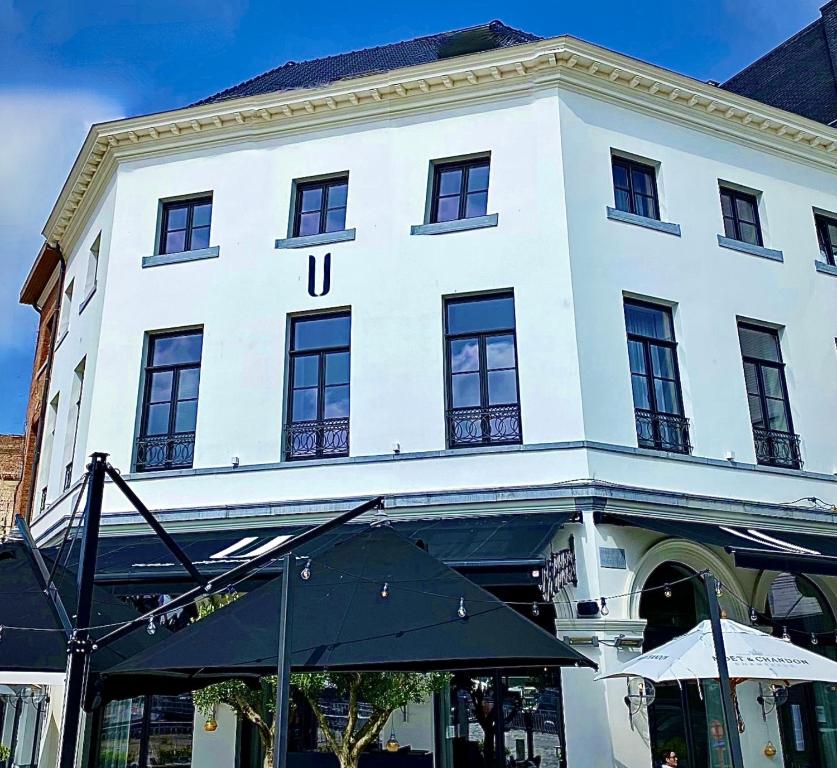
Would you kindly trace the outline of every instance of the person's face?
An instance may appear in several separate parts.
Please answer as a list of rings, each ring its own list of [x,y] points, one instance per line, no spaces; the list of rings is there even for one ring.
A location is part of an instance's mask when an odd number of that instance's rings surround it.
[[[675,752],[671,752],[666,755],[665,762],[665,766],[678,766],[678,758]]]

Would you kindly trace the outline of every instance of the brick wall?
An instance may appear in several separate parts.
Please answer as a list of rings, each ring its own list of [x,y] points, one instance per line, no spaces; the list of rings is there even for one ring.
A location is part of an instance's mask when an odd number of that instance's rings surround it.
[[[2,525],[2,534],[6,533],[13,523],[15,503],[15,497],[22,474],[23,466],[23,451],[24,435],[0,435],[0,521]]]

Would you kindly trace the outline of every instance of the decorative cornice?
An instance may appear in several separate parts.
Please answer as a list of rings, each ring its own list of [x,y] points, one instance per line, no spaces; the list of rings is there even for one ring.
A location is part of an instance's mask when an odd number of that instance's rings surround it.
[[[94,125],[91,129],[42,233],[50,244],[71,242],[80,219],[94,205],[117,160],[251,138],[303,131],[313,127],[447,107],[454,103],[530,91],[561,85],[724,136],[754,147],[832,170],[837,166],[837,129],[798,116],[684,76],[567,36],[540,42],[461,57],[330,84],[320,88],[272,93]]]

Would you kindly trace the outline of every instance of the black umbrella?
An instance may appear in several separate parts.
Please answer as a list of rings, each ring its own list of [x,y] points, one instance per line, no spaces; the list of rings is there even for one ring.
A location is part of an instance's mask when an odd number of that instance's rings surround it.
[[[545,666],[596,666],[583,656],[386,525],[367,528],[313,557],[309,566],[303,557],[294,578],[291,667],[294,671],[339,670],[423,671],[466,670]],[[278,661],[279,599],[283,575],[109,670],[101,680],[104,697],[110,699],[155,692],[174,692],[199,688],[224,679],[256,677],[276,673]]]

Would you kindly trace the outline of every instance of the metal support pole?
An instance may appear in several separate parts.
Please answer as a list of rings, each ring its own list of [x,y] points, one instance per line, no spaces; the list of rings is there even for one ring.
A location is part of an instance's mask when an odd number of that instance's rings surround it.
[[[495,730],[495,766],[498,768],[504,768],[505,764],[505,721],[503,704],[502,681],[502,671],[498,669],[494,671],[494,710],[495,718],[494,722]]]
[[[92,643],[89,632],[92,611],[93,593],[106,466],[107,453],[93,453],[88,469],[89,479],[83,522],[83,530],[77,581],[78,594],[75,627],[68,645],[68,659],[66,677],[66,686],[58,768],[74,768],[78,741],[82,707],[87,681]]]
[[[715,652],[718,668],[722,707],[732,768],[740,768],[744,766],[737,719],[732,699],[728,666],[721,622],[720,610],[716,590],[718,582],[712,573],[707,571],[702,574],[708,603],[710,620],[712,629]]]
[[[293,607],[293,582],[295,575],[292,569],[293,559],[291,553],[286,553],[282,558],[283,568],[282,582],[280,594],[277,679],[275,719],[274,720],[274,768],[286,768],[289,725],[289,693],[291,670],[291,650]]]

